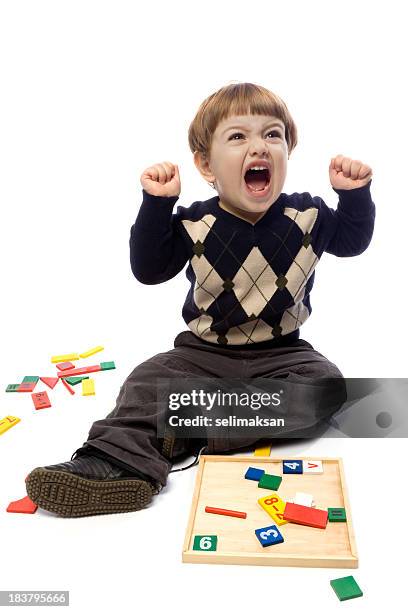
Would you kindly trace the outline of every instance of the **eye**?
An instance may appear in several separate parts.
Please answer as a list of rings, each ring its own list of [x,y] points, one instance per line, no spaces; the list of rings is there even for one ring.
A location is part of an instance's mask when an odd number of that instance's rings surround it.
[[[274,138],[275,137],[281,138],[282,137],[280,131],[276,130],[272,130],[268,132],[267,135],[272,134]]]
[[[229,140],[231,140],[235,139],[235,136],[242,136],[242,133],[237,132],[237,133],[232,134],[229,138]]]

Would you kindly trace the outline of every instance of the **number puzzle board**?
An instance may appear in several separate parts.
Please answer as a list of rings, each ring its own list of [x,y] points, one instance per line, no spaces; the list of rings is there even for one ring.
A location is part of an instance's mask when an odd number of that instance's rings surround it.
[[[358,568],[358,559],[342,462],[340,458],[295,457],[291,460],[323,461],[323,474],[282,474],[282,461],[292,459],[288,457],[277,458],[214,456],[201,456],[182,555],[183,562],[198,563],[319,567]],[[325,530],[292,523],[287,523],[278,527],[284,538],[283,543],[263,548],[255,535],[255,529],[273,525],[274,521],[258,503],[258,499],[274,493],[268,489],[258,488],[258,482],[244,479],[244,475],[249,466],[259,468],[268,473],[282,476],[282,482],[277,492],[283,501],[293,500],[297,491],[313,494],[316,508],[344,507],[347,515],[347,523],[328,522]],[[195,535],[217,535],[217,547],[215,551],[192,550]],[[206,505],[247,512],[247,518],[243,519],[206,513]]]

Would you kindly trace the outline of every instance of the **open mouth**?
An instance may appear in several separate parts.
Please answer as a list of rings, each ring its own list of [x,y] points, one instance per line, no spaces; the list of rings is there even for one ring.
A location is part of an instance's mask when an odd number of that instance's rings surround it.
[[[258,169],[250,168],[245,174],[244,178],[246,185],[248,189],[251,193],[256,193],[260,195],[266,191],[270,183],[270,174],[268,168],[262,169]]]

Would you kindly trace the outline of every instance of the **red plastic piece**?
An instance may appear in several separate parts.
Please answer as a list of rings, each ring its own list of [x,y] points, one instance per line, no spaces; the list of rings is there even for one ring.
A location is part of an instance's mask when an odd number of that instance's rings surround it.
[[[40,377],[40,380],[46,384],[46,385],[52,389],[55,387],[59,379],[57,378],[59,377]]]
[[[62,383],[70,393],[71,395],[75,394],[75,392],[67,382],[62,378],[61,381]]]
[[[247,517],[247,513],[243,512],[225,509],[218,508],[206,506],[205,508],[205,512],[210,513],[228,516],[245,519]]]
[[[51,407],[51,403],[49,399],[48,395],[46,391],[42,391],[44,392],[33,393],[31,396],[36,410],[40,409],[45,408]]]
[[[283,518],[287,521],[303,525],[325,529],[327,524],[328,516],[328,511],[300,505],[289,502],[287,502],[284,511]]]
[[[57,369],[61,370],[59,371],[64,371],[74,369],[75,367],[75,365],[70,362],[63,362],[56,365]]]
[[[64,377],[73,376],[99,371],[101,371],[101,366],[99,365],[95,365],[93,366],[88,366],[71,370],[64,372],[58,372],[58,376],[59,378]]]
[[[7,508],[7,512],[16,513],[22,513],[31,514],[35,513],[38,507],[28,496],[21,499],[10,503]]]
[[[32,392],[34,389],[36,385],[36,382],[28,382],[26,383],[20,383],[19,387],[17,389],[18,392]]]

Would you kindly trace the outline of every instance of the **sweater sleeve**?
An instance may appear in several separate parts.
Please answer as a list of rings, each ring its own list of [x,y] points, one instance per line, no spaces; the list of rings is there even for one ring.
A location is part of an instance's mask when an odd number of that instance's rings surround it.
[[[184,267],[189,257],[183,237],[179,229],[180,213],[173,214],[172,210],[179,196],[167,197],[155,196],[148,193],[143,189],[143,200],[135,222],[131,228],[130,237],[130,259],[132,272],[139,281],[145,284],[158,284],[166,281],[177,275]]]
[[[366,186],[350,190],[338,189],[333,188],[339,197],[337,210],[330,208],[319,198],[324,220],[324,226],[327,233],[327,242],[324,250],[329,253],[341,257],[347,257],[359,255],[365,251],[369,245],[373,234],[376,211],[375,206],[371,198],[370,190],[371,180]]]

